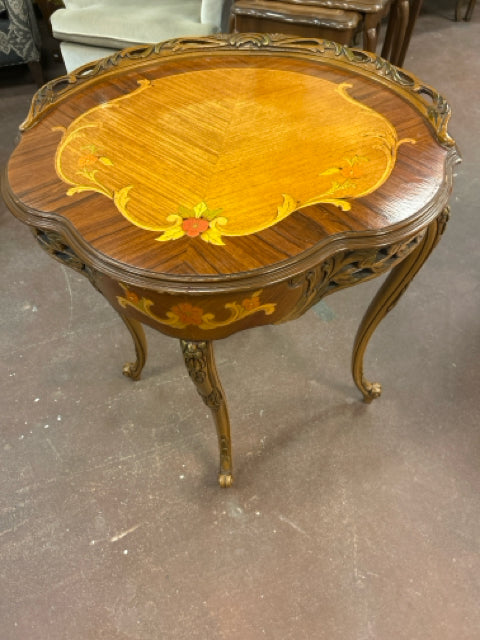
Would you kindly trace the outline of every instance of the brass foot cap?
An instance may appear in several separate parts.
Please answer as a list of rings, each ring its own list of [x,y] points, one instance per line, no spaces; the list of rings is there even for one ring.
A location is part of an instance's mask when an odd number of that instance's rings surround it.
[[[134,363],[126,363],[123,367],[122,371],[123,375],[124,375],[134,380],[140,379],[139,378],[141,373],[136,371],[136,367]]]
[[[227,488],[233,485],[233,476],[230,474],[220,473],[218,479],[219,483],[222,488]]]
[[[365,385],[364,396],[364,402],[367,403],[373,402],[371,401],[380,397],[382,392],[382,387],[380,383],[370,383],[367,385]]]

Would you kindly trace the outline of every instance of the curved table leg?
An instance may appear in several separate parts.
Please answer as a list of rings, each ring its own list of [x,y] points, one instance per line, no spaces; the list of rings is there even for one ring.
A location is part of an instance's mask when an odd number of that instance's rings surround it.
[[[352,374],[356,385],[364,397],[364,401],[368,403],[381,395],[381,385],[376,382],[371,382],[364,377],[363,370],[363,360],[365,351],[369,341],[379,323],[395,305],[413,278],[420,269],[437,243],[445,228],[448,218],[449,211],[448,206],[438,218],[431,223],[427,229],[423,238],[418,247],[393,269],[381,287],[364,315],[355,339],[352,360]]]
[[[138,321],[131,318],[120,312],[118,312],[123,321],[130,333],[133,339],[135,348],[136,358],[136,362],[127,362],[123,368],[123,374],[135,380],[139,379],[147,357],[147,345],[144,330],[142,324]]]
[[[220,382],[216,368],[213,351],[213,345],[211,341],[190,341],[180,340],[183,356],[188,372],[205,404],[211,409],[215,420],[219,445],[220,457],[220,468],[218,480],[222,487],[230,487],[233,482],[232,471],[230,429],[229,417],[224,392]]]

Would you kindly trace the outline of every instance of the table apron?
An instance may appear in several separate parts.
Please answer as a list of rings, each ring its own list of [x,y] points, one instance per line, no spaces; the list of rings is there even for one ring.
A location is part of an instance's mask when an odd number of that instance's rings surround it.
[[[405,258],[419,245],[425,233],[425,229],[401,241],[377,247],[338,250],[315,266],[296,276],[271,284],[267,282],[262,288],[256,286],[232,292],[216,292],[214,286],[209,293],[186,292],[176,293],[128,284],[98,271],[78,257],[62,235],[53,231],[35,228],[33,233],[40,245],[54,258],[87,277],[93,285],[121,315],[141,322],[167,335],[185,340],[215,340],[252,327],[285,322],[299,317],[324,297],[336,291],[374,278],[388,271]]]

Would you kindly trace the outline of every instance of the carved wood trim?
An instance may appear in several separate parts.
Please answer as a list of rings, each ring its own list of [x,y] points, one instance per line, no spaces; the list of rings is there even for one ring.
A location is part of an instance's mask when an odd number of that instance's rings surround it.
[[[73,250],[66,242],[62,235],[56,232],[37,228],[32,228],[31,230],[40,247],[45,251],[53,258],[88,278],[88,279],[97,290],[96,281],[97,272],[90,266],[81,260]]]
[[[289,315],[283,318],[281,322],[290,320],[299,317],[324,297],[336,291],[376,277],[388,271],[415,250],[422,240],[425,234],[425,230],[423,230],[413,237],[403,242],[396,243],[379,248],[340,251],[327,259],[316,267],[297,277],[290,279],[289,286],[293,288],[303,286],[303,292],[299,302]]]
[[[198,393],[204,402],[212,411],[216,424],[220,458],[219,482],[222,487],[229,487],[233,483],[230,426],[225,396],[216,369],[213,353],[212,341],[194,341],[180,340],[182,352],[187,370],[190,377],[195,384]]]
[[[212,409],[218,410],[225,402],[222,391],[217,387],[213,386],[212,382],[208,377],[209,373],[208,356],[207,350],[209,346],[207,341],[187,341],[181,340],[180,342],[185,363],[189,376],[197,386],[197,390],[202,399],[207,406]]]
[[[447,161],[446,179],[435,199],[427,207],[406,223],[392,227],[383,237],[360,233],[348,237],[340,234],[292,259],[287,260],[274,269],[260,269],[247,274],[240,273],[226,280],[220,276],[210,276],[206,278],[174,276],[169,274],[154,275],[131,266],[126,273],[123,265],[94,250],[77,236],[68,222],[56,215],[50,215],[48,220],[43,220],[41,229],[35,226],[40,220],[39,212],[22,208],[9,188],[8,179],[4,176],[1,184],[3,197],[8,207],[16,217],[30,226],[35,237],[41,232],[43,241],[48,237],[48,242],[38,242],[50,254],[49,246],[56,247],[51,256],[70,267],[68,260],[76,257],[79,265],[84,265],[84,269],[77,269],[90,279],[89,273],[94,277],[97,272],[116,281],[121,280],[127,284],[148,288],[167,290],[172,293],[185,293],[194,290],[198,293],[216,292],[223,293],[240,290],[247,292],[287,280],[300,286],[309,273],[314,272],[318,264],[332,259],[331,255],[337,256],[364,250],[348,248],[350,244],[371,245],[371,250],[377,253],[389,240],[391,245],[404,242],[405,236],[411,237],[429,224],[433,219],[437,219],[443,227],[446,222],[446,202],[452,187],[452,167],[458,160],[452,154]],[[46,228],[46,224],[62,229],[61,233]],[[66,247],[71,258],[64,255]],[[54,239],[60,244],[55,246]]]
[[[335,66],[353,66],[356,72],[388,85],[393,83],[403,96],[428,119],[439,142],[446,147],[453,147],[454,141],[447,132],[450,110],[449,104],[435,89],[419,80],[416,76],[396,67],[384,59],[372,53],[354,49],[329,41],[313,38],[301,38],[292,36],[260,34],[221,34],[205,37],[179,38],[156,44],[127,48],[110,56],[83,66],[68,75],[57,78],[47,83],[35,95],[28,115],[20,130],[25,130],[33,126],[56,104],[75,91],[79,90],[101,78],[121,72],[133,65],[148,64],[154,61],[158,63],[164,58],[168,59],[202,55],[218,55],[228,50],[233,52],[272,55],[284,52],[301,58],[326,62]]]

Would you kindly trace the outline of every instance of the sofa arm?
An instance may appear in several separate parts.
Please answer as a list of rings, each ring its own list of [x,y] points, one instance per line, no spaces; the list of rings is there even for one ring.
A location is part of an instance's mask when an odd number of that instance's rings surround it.
[[[214,25],[219,29],[222,21],[222,13],[224,2],[224,0],[202,0],[201,11],[201,23],[206,23]]]

